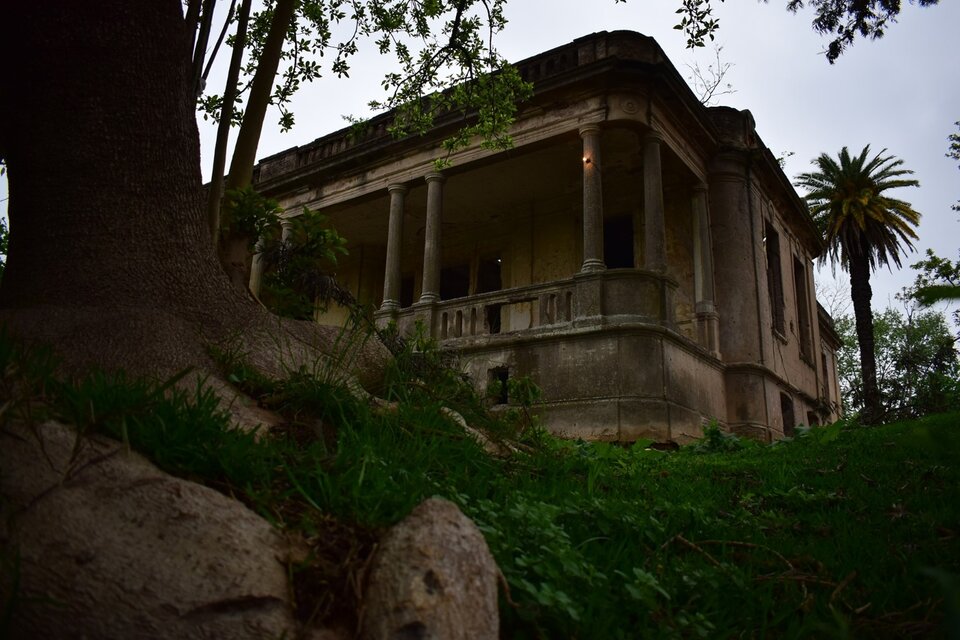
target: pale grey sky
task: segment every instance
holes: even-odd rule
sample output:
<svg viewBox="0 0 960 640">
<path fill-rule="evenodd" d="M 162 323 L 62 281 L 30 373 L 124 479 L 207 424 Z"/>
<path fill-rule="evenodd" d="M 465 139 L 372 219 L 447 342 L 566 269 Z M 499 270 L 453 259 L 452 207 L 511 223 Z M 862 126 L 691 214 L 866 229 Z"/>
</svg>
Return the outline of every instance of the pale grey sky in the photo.
<svg viewBox="0 0 960 640">
<path fill-rule="evenodd" d="M 810 160 L 824 151 L 835 155 L 843 145 L 856 152 L 867 144 L 903 159 L 922 186 L 895 194 L 923 213 L 916 254 L 906 257 L 905 264 L 913 262 L 927 247 L 955 260 L 960 243 L 960 215 L 950 208 L 960 197 L 960 176 L 956 162 L 945 157 L 947 138 L 960 118 L 960 69 L 955 29 L 960 23 L 960 3 L 945 0 L 941 5 L 922 9 L 905 2 L 900 19 L 880 41 L 859 41 L 832 66 L 821 55 L 826 43 L 810 27 L 811 13 L 789 14 L 784 8 L 785 0 L 772 0 L 767 4 L 745 0 L 715 3 L 720 26 L 716 41 L 723 46 L 723 60 L 734 65 L 726 76 L 737 92 L 720 98 L 720 103 L 752 111 L 760 136 L 777 156 L 790 151 L 785 170 L 789 178 L 810 168 Z M 684 64 L 712 62 L 712 49 L 687 50 L 682 33 L 673 29 L 680 0 L 631 0 L 623 5 L 606 0 L 513 0 L 505 9 L 510 22 L 498 39 L 498 48 L 509 60 L 519 60 L 596 31 L 629 29 L 654 37 L 684 76 L 690 75 Z M 381 97 L 380 80 L 390 61 L 367 50 L 354 60 L 350 80 L 324 79 L 300 90 L 293 107 L 298 122 L 292 132 L 280 134 L 270 113 L 257 157 L 263 157 L 307 142 L 344 126 L 344 114 L 364 115 L 366 102 Z M 878 271 L 874 277 L 874 306 L 882 309 L 899 289 L 914 279 L 908 268 L 898 272 Z M 204 175 L 208 176 L 215 127 L 200 120 Z M 0 201 L 7 197 L 6 181 L 0 178 Z M 819 277 L 831 277 L 828 268 Z M 223 80 L 210 79 L 215 87 Z"/>
</svg>

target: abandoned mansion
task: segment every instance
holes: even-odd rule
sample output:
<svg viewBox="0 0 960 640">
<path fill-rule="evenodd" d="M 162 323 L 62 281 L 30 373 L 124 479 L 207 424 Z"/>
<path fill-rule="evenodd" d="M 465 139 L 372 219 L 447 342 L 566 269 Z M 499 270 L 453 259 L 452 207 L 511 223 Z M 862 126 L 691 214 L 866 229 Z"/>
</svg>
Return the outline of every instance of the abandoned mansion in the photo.
<svg viewBox="0 0 960 640">
<path fill-rule="evenodd" d="M 653 39 L 633 32 L 599 32 L 517 63 L 519 73 L 534 87 L 511 128 L 514 147 L 504 151 L 472 146 L 453 154 L 449 167 L 437 172 L 434 160 L 447 154 L 440 146 L 456 124 L 440 122 L 426 135 L 397 139 L 388 134 L 391 113 L 373 119 L 362 136 L 347 128 L 262 160 L 254 171 L 255 187 L 295 217 L 306 207 L 321 211 L 348 242 L 349 255 L 341 260 L 336 278 L 362 302 L 373 306 L 378 323 L 396 322 L 401 333 L 412 333 L 419 322 L 442 348 L 457 350 L 466 373 L 481 391 L 492 381 L 528 375 L 543 390 L 539 410 L 546 428 L 563 436 L 629 441 L 645 438 L 683 442 L 702 435 L 704 425 L 714 418 L 731 431 L 769 441 L 792 433 L 796 425 L 821 423 L 838 417 L 837 337 L 829 317 L 816 301 L 812 260 L 823 250 L 820 238 L 804 203 L 756 132 L 751 112 L 702 105 Z M 332 308 L 319 321 L 342 322 L 344 314 Z"/>
</svg>

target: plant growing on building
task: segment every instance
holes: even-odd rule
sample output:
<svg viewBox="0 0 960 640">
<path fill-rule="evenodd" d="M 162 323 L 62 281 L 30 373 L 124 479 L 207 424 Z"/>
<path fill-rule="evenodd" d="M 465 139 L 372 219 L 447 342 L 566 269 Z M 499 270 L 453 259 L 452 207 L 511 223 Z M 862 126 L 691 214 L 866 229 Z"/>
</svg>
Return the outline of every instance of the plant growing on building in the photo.
<svg viewBox="0 0 960 640">
<path fill-rule="evenodd" d="M 257 192 L 250 186 L 239 189 L 228 190 L 225 196 L 224 208 L 229 214 L 229 223 L 223 226 L 226 231 L 248 237 L 250 241 L 249 250 L 272 228 L 278 228 L 280 224 L 280 215 L 283 211 L 275 200 L 263 196 Z"/>
<path fill-rule="evenodd" d="M 301 214 L 287 220 L 288 230 L 284 235 L 279 224 L 272 225 L 262 237 L 260 255 L 264 271 L 261 298 L 268 308 L 279 315 L 301 319 L 311 319 L 318 308 L 324 311 L 331 301 L 352 311 L 356 310 L 357 302 L 350 293 L 338 284 L 335 275 L 338 258 L 347 254 L 345 239 L 327 225 L 326 217 L 305 207 Z"/>
<path fill-rule="evenodd" d="M 886 148 L 872 157 L 868 144 L 858 156 L 852 156 L 846 147 L 842 148 L 836 159 L 825 153 L 813 160 L 818 170 L 801 174 L 797 179 L 797 185 L 807 189 L 806 200 L 826 245 L 826 250 L 820 257 L 821 262 L 829 261 L 835 268 L 837 264 L 849 273 L 862 375 L 864 409 L 860 419 L 867 424 L 875 422 L 882 413 L 882 403 L 877 385 L 870 275 L 878 266 L 901 265 L 901 253 L 913 248 L 912 241 L 917 238 L 914 230 L 921 216 L 907 202 L 890 197 L 884 192 L 901 187 L 919 186 L 918 180 L 906 177 L 914 172 L 900 168 L 904 162 L 891 155 L 885 156 Z"/>
</svg>

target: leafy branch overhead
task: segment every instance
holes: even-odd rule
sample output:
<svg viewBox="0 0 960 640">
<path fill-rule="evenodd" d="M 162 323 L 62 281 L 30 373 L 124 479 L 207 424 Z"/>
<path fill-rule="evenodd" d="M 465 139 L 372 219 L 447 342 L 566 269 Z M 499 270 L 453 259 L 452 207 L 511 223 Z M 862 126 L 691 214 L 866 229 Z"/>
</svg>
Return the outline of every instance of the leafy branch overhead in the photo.
<svg viewBox="0 0 960 640">
<path fill-rule="evenodd" d="M 881 38 L 890 23 L 895 22 L 901 10 L 901 0 L 807 0 L 806 4 L 814 9 L 815 15 L 812 23 L 813 29 L 822 35 L 833 36 L 826 51 L 827 58 L 832 64 L 858 36 L 873 39 Z M 792 12 L 797 12 L 805 6 L 804 0 L 788 0 L 787 9 Z M 940 0 L 910 0 L 910 4 L 917 4 L 922 7 L 937 5 Z"/>
<path fill-rule="evenodd" d="M 429 127 L 438 114 L 457 111 L 478 113 L 480 123 L 457 135 L 451 146 L 461 145 L 465 136 L 480 135 L 500 148 L 509 142 L 503 134 L 511 119 L 516 102 L 527 96 L 529 89 L 494 47 L 493 38 L 507 24 L 502 11 L 506 0 L 458 0 L 450 3 L 439 0 L 304 0 L 298 3 L 286 31 L 286 45 L 281 52 L 281 64 L 269 102 L 280 109 L 280 125 L 285 131 L 294 125 L 294 116 L 289 108 L 293 94 L 303 85 L 320 78 L 326 69 L 319 59 L 331 56 L 327 71 L 342 79 L 349 76 L 352 57 L 358 53 L 363 40 L 371 40 L 381 55 L 392 55 L 399 70 L 387 73 L 381 83 L 388 96 L 369 105 L 375 109 L 400 109 L 393 131 L 396 135 L 420 132 Z M 274 2 L 268 2 L 266 7 L 252 15 L 248 35 L 249 51 L 237 85 L 238 95 L 247 95 L 256 75 L 273 18 Z M 201 98 L 198 105 L 206 118 L 219 119 L 224 96 L 213 94 Z M 238 123 L 243 113 L 235 108 L 232 119 Z"/>
<path fill-rule="evenodd" d="M 824 53 L 831 64 L 853 43 L 857 36 L 873 39 L 881 38 L 890 24 L 895 22 L 901 11 L 902 0 L 788 0 L 786 8 L 794 14 L 809 6 L 814 12 L 812 27 L 818 33 L 831 39 Z M 675 12 L 680 15 L 680 21 L 674 28 L 683 31 L 688 39 L 687 48 L 703 46 L 707 40 L 713 41 L 719 26 L 719 19 L 714 16 L 712 0 L 681 0 L 681 5 Z M 910 0 L 910 4 L 926 7 L 938 4 L 940 0 Z M 619 3 L 627 0 L 615 0 Z"/>
<path fill-rule="evenodd" d="M 950 144 L 946 156 L 955 160 L 960 161 L 960 133 L 954 132 L 949 135 L 948 138 Z M 960 201 L 952 206 L 953 210 L 960 211 Z M 960 129 L 960 121 L 956 121 L 955 125 Z"/>
</svg>

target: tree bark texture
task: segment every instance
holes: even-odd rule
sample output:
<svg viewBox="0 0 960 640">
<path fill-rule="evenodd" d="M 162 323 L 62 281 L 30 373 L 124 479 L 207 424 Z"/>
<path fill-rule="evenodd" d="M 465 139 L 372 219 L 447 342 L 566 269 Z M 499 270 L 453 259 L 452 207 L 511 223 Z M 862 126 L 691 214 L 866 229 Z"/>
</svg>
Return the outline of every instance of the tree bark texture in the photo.
<svg viewBox="0 0 960 640">
<path fill-rule="evenodd" d="M 209 318 L 244 308 L 244 298 L 229 287 L 210 249 L 202 211 L 199 147 L 190 74 L 191 33 L 177 1 L 140 3 L 106 0 L 93 3 L 12 3 L 4 13 L 5 69 L 0 81 L 4 98 L 0 107 L 0 148 L 9 169 L 11 242 L 7 270 L 0 291 L 0 308 L 22 308 L 42 306 L 127 307 L 180 310 Z"/>
<path fill-rule="evenodd" d="M 871 305 L 872 293 L 870 282 L 870 266 L 865 254 L 851 257 L 849 266 L 851 287 L 851 295 L 854 308 L 855 324 L 859 348 L 864 406 L 860 420 L 865 424 L 872 424 L 879 420 L 882 414 L 882 405 L 877 380 L 873 318 Z"/>
</svg>

